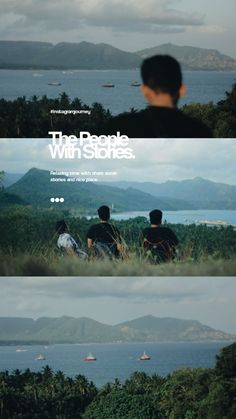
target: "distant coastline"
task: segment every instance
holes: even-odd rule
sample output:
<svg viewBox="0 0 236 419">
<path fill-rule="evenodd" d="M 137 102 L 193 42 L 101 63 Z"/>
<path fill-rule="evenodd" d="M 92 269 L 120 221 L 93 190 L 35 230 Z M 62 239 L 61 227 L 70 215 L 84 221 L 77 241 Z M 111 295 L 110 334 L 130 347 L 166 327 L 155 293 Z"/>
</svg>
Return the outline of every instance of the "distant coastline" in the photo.
<svg viewBox="0 0 236 419">
<path fill-rule="evenodd" d="M 101 43 L 95 44 L 83 41 L 79 43 L 68 43 L 64 42 L 54 45 L 51 43 L 20 41 L 0 41 L 0 69 L 31 70 L 115 70 L 138 69 L 143 59 L 156 54 L 168 54 L 174 56 L 181 64 L 184 70 L 201 71 L 236 71 L 236 60 L 233 58 L 214 49 L 208 49 L 189 46 L 180 46 L 169 43 L 146 49 L 140 51 L 130 52 L 118 49 L 108 44 Z"/>
</svg>

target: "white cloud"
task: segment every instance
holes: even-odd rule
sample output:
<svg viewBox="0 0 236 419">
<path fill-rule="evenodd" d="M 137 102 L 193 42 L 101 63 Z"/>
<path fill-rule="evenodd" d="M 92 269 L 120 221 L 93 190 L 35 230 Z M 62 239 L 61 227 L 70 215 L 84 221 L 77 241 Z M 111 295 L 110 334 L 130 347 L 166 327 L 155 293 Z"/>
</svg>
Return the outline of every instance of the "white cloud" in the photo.
<svg viewBox="0 0 236 419">
<path fill-rule="evenodd" d="M 70 29 L 78 27 L 82 25 L 100 26 L 116 28 L 121 28 L 124 30 L 131 30 L 130 25 L 135 25 L 134 31 L 142 28 L 149 32 L 152 26 L 166 26 L 175 27 L 178 32 L 180 27 L 197 26 L 203 24 L 204 19 L 202 14 L 196 13 L 189 13 L 173 8 L 172 5 L 180 2 L 173 0 L 147 0 L 144 2 L 138 2 L 135 0 L 72 0 L 69 2 L 66 0 L 20 0 L 3 0 L 0 4 L 0 12 L 3 16 L 16 15 L 16 20 L 20 19 L 19 23 L 19 27 L 31 26 L 32 24 L 42 26 L 47 29 Z M 11 18 L 8 23 L 11 29 Z"/>
</svg>

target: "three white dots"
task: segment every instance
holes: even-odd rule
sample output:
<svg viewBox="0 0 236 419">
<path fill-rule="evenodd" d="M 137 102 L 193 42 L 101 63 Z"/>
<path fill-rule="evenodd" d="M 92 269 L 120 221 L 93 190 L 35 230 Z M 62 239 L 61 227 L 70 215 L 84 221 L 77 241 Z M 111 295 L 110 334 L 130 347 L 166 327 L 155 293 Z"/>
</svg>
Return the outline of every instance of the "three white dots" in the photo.
<svg viewBox="0 0 236 419">
<path fill-rule="evenodd" d="M 55 203 L 60 203 L 58 202 L 63 203 L 64 202 L 64 198 L 50 198 L 50 202 Z"/>
</svg>

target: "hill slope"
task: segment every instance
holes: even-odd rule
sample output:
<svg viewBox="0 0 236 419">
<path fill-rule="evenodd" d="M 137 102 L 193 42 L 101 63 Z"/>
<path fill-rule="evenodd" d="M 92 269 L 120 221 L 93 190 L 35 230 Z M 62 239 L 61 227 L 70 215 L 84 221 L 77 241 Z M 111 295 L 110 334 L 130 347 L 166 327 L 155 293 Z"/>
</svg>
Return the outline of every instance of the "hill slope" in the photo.
<svg viewBox="0 0 236 419">
<path fill-rule="evenodd" d="M 187 201 L 196 209 L 236 209 L 236 186 L 212 181 L 198 177 L 192 179 L 188 179 L 181 181 L 168 181 L 163 183 L 143 182 L 112 182 L 112 185 L 125 189 L 132 187 L 132 188 L 149 193 L 164 200 L 169 198 Z"/>
<path fill-rule="evenodd" d="M 167 54 L 172 56 L 179 60 L 183 67 L 188 70 L 236 70 L 236 60 L 226 55 L 222 54 L 217 50 L 213 49 L 207 49 L 189 46 L 178 46 L 170 43 L 166 43 L 152 48 L 142 50 L 136 52 L 142 59 L 158 54 Z"/>
<path fill-rule="evenodd" d="M 33 206 L 48 207 L 52 206 L 50 199 L 52 197 L 63 197 L 66 201 L 62 204 L 52 204 L 66 208 L 73 208 L 85 210 L 92 212 L 96 210 L 99 206 L 104 204 L 112 206 L 117 211 L 148 210 L 151 208 L 160 207 L 167 210 L 175 210 L 177 207 L 176 199 L 173 204 L 169 198 L 166 202 L 145 192 L 130 188 L 126 191 L 120 188 L 108 185 L 99 185 L 94 183 L 50 182 L 50 172 L 45 170 L 41 170 L 34 168 L 29 170 L 26 174 L 13 185 L 6 189 L 6 191 L 19 197 Z"/>
<path fill-rule="evenodd" d="M 159 318 L 151 316 L 146 316 L 127 322 L 113 326 L 107 325 L 88 318 L 76 318 L 64 316 L 59 318 L 40 318 L 37 320 L 18 318 L 0 318 L 0 342 L 14 342 L 18 341 L 25 342 L 40 342 L 45 341 L 53 343 L 60 342 L 83 343 L 96 342 L 100 343 L 121 341 L 122 342 L 128 342 L 167 341 L 197 341 L 234 340 L 236 337 L 230 334 L 219 331 L 204 325 L 197 321 L 168 318 Z"/>
<path fill-rule="evenodd" d="M 139 67 L 142 59 L 155 54 L 169 54 L 177 58 L 183 66 L 184 69 L 193 70 L 236 70 L 236 60 L 226 55 L 222 54 L 218 50 L 200 48 L 188 46 L 179 46 L 171 44 L 165 44 L 140 51 L 134 52 L 123 51 L 110 45 L 102 43 L 95 44 L 83 41 L 79 43 L 68 43 L 64 42 L 54 45 L 50 43 L 42 42 L 16 41 L 0 41 L 0 68 L 17 68 L 72 69 L 134 69 Z"/>
<path fill-rule="evenodd" d="M 95 44 L 87 42 L 73 43 L 60 43 L 55 45 L 48 43 L 16 41 L 0 41 L 0 68 L 29 68 L 27 67 L 36 68 L 83 69 L 128 69 L 138 67 L 141 61 L 140 57 L 134 53 L 126 52 L 106 44 Z"/>
</svg>

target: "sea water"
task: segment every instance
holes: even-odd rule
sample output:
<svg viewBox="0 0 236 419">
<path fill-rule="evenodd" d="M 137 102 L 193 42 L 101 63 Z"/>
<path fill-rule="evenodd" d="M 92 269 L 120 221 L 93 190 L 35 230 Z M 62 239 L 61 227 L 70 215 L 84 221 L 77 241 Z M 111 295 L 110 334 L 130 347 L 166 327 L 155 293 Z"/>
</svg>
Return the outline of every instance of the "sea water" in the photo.
<svg viewBox="0 0 236 419">
<path fill-rule="evenodd" d="M 79 374 L 84 375 L 98 386 L 100 386 L 117 378 L 123 381 L 129 377 L 134 371 L 142 371 L 148 374 L 157 374 L 161 376 L 166 376 L 175 370 L 182 368 L 213 368 L 216 360 L 215 358 L 221 349 L 229 344 L 229 342 L 204 342 L 192 343 L 125 343 L 103 344 L 84 344 L 80 345 L 74 344 L 54 345 L 46 346 L 0 346 L 0 371 L 7 370 L 12 371 L 16 369 L 24 370 L 29 367 L 32 371 L 39 371 L 44 366 L 48 365 L 55 371 L 62 370 L 66 375 L 74 377 Z M 151 356 L 151 361 L 139 361 L 138 358 L 144 351 Z M 90 351 L 97 359 L 96 361 L 88 362 L 83 361 L 83 357 L 87 356 Z M 41 353 L 46 359 L 43 361 L 34 360 Z M 17 348 L 26 349 L 26 352 L 16 352 Z"/>
<path fill-rule="evenodd" d="M 131 83 L 135 81 L 140 82 L 139 70 L 75 70 L 71 71 L 49 70 L 0 70 L 0 98 L 4 98 L 8 100 L 12 100 L 20 96 L 25 96 L 29 98 L 36 94 L 39 97 L 46 95 L 50 98 L 57 98 L 62 92 L 66 92 L 70 98 L 79 97 L 83 103 L 90 105 L 95 102 L 99 102 L 107 109 L 116 114 L 127 111 L 131 108 L 140 109 L 147 105 L 138 87 L 132 87 Z M 186 71 L 184 74 L 184 80 L 188 86 L 188 90 L 185 98 L 181 100 L 180 105 L 195 102 L 201 103 L 216 102 L 224 99 L 225 91 L 229 91 L 236 80 L 236 72 L 198 71 Z M 116 86 L 113 88 L 108 88 L 102 87 L 103 83 L 112 82 Z M 60 86 L 47 85 L 54 82 L 62 83 Z"/>
</svg>

